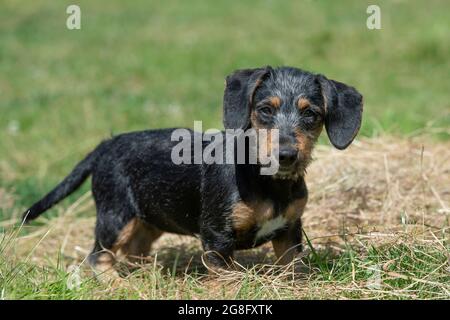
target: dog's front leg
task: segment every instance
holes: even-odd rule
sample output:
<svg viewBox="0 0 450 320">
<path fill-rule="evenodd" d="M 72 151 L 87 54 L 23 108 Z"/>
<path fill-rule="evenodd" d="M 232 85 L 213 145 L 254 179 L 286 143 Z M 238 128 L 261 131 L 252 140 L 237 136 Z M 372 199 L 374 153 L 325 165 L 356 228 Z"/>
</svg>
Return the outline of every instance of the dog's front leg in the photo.
<svg viewBox="0 0 450 320">
<path fill-rule="evenodd" d="M 228 269 L 232 266 L 232 262 L 234 247 L 234 241 L 231 232 L 227 232 L 222 230 L 218 231 L 214 227 L 210 226 L 203 226 L 201 229 L 201 234 L 200 234 L 204 251 L 204 261 L 207 267 L 211 271 L 216 271 L 222 269 Z"/>
<path fill-rule="evenodd" d="M 302 238 L 301 221 L 299 217 L 293 224 L 289 225 L 287 229 L 282 233 L 272 240 L 272 244 L 277 258 L 277 262 L 281 264 L 287 264 L 293 261 L 299 252 L 300 253 L 302 250 Z"/>
</svg>

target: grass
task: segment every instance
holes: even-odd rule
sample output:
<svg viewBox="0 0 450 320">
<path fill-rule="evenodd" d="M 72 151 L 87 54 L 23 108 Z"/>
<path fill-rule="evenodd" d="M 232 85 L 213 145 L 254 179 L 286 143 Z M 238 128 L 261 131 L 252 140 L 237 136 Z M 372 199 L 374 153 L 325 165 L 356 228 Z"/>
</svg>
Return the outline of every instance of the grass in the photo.
<svg viewBox="0 0 450 320">
<path fill-rule="evenodd" d="M 282 268 L 269 264 L 244 265 L 237 271 L 223 273 L 216 277 L 205 275 L 205 271 L 199 263 L 195 266 L 175 265 L 171 269 L 167 257 L 161 263 L 156 256 L 154 262 L 143 265 L 119 283 L 108 285 L 97 282 L 86 267 L 79 269 L 77 264 L 69 273 L 65 265 L 67 259 L 59 255 L 56 261 L 46 261 L 45 266 L 23 259 L 18 260 L 1 258 L 0 263 L 2 274 L 2 298 L 9 299 L 214 299 L 348 299 L 352 298 L 377 299 L 448 299 L 450 295 L 448 264 L 448 247 L 443 240 L 436 236 L 443 236 L 427 230 L 426 234 L 392 234 L 387 243 L 374 245 L 372 240 L 365 240 L 362 236 L 358 245 L 347 244 L 344 253 L 336 254 L 323 249 L 313 252 L 309 251 L 298 263 L 303 266 L 303 274 L 294 275 L 291 266 Z M 164 254 L 175 253 L 176 248 L 172 248 Z M 198 261 L 199 249 L 196 250 L 194 259 Z M 10 248 L 2 246 L 1 253 Z M 14 243 L 18 238 L 7 243 Z M 433 236 L 435 240 L 426 239 Z"/>
<path fill-rule="evenodd" d="M 25 4 L 18 1 L 4 0 L 0 13 L 0 219 L 0 297 L 37 299 L 162 298 L 290 298 L 448 298 L 448 226 L 450 107 L 448 99 L 450 42 L 448 35 L 448 11 L 450 7 L 448 1 L 378 1 L 382 15 L 382 30 L 369 31 L 366 27 L 366 9 L 371 1 L 215 1 L 213 6 L 203 1 L 107 1 L 78 1 L 82 11 L 82 30 L 69 32 L 65 27 L 67 1 L 38 0 Z M 330 149 L 324 137 L 316 153 L 316 160 L 308 175 L 311 197 L 305 217 L 305 231 L 311 240 L 311 247 L 301 262 L 306 270 L 299 279 L 292 280 L 292 272 L 271 266 L 271 249 L 244 253 L 240 260 L 245 268 L 217 279 L 206 277 L 199 258 L 199 244 L 195 241 L 169 237 L 161 241 L 156 262 L 143 266 L 118 287 L 106 287 L 93 280 L 82 262 L 91 245 L 94 210 L 86 185 L 31 226 L 17 229 L 17 219 L 23 210 L 61 180 L 74 165 L 103 138 L 120 132 L 150 128 L 178 126 L 192 127 L 194 120 L 202 120 L 204 128 L 221 126 L 221 101 L 224 77 L 235 69 L 268 64 L 298 66 L 356 86 L 365 96 L 364 120 L 358 142 L 343 154 Z M 68 267 L 81 264 L 82 283 L 78 291 L 67 288 Z M 375 273 L 381 276 L 381 287 L 367 288 Z M 181 246 L 187 253 L 177 256 Z"/>
<path fill-rule="evenodd" d="M 449 226 L 450 218 L 448 180 L 441 178 L 449 172 L 449 142 L 431 142 L 426 138 L 403 139 L 383 137 L 359 140 L 345 152 L 336 151 L 327 146 L 319 146 L 316 150 L 316 160 L 309 169 L 310 200 L 303 218 L 306 250 L 294 266 L 276 267 L 272 250 L 268 244 L 258 249 L 239 252 L 236 257 L 237 270 L 211 277 L 203 265 L 201 247 L 198 239 L 167 234 L 157 242 L 150 258 L 122 281 L 109 285 L 101 284 L 94 279 L 85 259 L 92 245 L 92 235 L 94 224 L 94 205 L 88 191 L 69 206 L 58 206 L 56 217 L 43 217 L 38 225 L 17 227 L 17 220 L 13 218 L 2 222 L 7 231 L 0 242 L 0 286 L 4 299 L 203 299 L 214 298 L 245 299 L 450 299 L 450 267 Z M 73 286 L 79 280 L 79 286 Z"/>
</svg>

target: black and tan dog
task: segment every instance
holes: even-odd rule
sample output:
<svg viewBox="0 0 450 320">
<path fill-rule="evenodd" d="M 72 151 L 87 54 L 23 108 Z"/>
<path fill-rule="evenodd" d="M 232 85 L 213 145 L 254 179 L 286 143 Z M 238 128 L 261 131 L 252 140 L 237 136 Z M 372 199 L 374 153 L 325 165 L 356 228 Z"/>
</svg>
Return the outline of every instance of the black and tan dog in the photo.
<svg viewBox="0 0 450 320">
<path fill-rule="evenodd" d="M 259 164 L 174 164 L 171 158 L 171 149 L 177 143 L 170 140 L 173 129 L 154 130 L 122 134 L 103 142 L 74 168 L 72 172 L 52 191 L 32 206 L 24 215 L 25 221 L 32 220 L 77 189 L 92 174 L 92 188 L 97 210 L 97 219 L 95 231 L 95 245 L 88 261 L 98 270 L 112 269 L 119 253 L 130 258 L 147 256 L 152 243 L 164 232 L 199 236 L 207 256 L 206 260 L 211 266 L 224 267 L 230 262 L 235 250 L 253 248 L 271 240 L 276 254 L 282 263 L 290 262 L 301 249 L 301 216 L 307 201 L 307 190 L 304 179 L 305 170 L 311 159 L 312 150 L 324 124 L 331 143 L 339 149 L 344 149 L 352 142 L 360 127 L 362 115 L 362 97 L 354 88 L 320 75 L 289 67 L 265 68 L 239 70 L 227 77 L 224 98 L 224 128 L 279 129 L 279 172 L 271 176 L 260 175 Z"/>
</svg>

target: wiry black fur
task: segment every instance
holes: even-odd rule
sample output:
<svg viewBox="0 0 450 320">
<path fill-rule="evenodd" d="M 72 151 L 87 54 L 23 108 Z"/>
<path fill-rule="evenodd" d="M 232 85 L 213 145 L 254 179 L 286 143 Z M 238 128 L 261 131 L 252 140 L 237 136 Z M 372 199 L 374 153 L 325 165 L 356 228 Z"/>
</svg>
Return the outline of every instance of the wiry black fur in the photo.
<svg viewBox="0 0 450 320">
<path fill-rule="evenodd" d="M 161 230 L 174 233 L 200 236 L 205 251 L 217 251 L 221 257 L 210 256 L 211 263 L 219 265 L 232 256 L 234 250 L 251 248 L 287 233 L 294 244 L 301 244 L 301 219 L 255 242 L 256 226 L 238 239 L 231 217 L 233 206 L 240 201 L 246 202 L 270 201 L 273 205 L 275 216 L 282 214 L 293 201 L 307 197 L 307 191 L 303 176 L 294 175 L 285 177 L 259 175 L 259 165 L 203 164 L 187 164 L 175 165 L 171 160 L 171 149 L 177 142 L 171 142 L 171 134 L 174 129 L 162 129 L 122 134 L 102 143 L 80 163 L 57 187 L 31 207 L 24 215 L 24 221 L 32 220 L 74 191 L 92 174 L 92 189 L 97 209 L 96 238 L 91 260 L 95 263 L 95 254 L 104 249 L 110 249 L 126 224 L 136 217 Z M 280 147 L 292 143 L 294 128 L 308 133 L 311 127 L 325 123 L 331 141 L 337 148 L 345 148 L 354 139 L 361 121 L 362 97 L 355 89 L 314 74 L 293 68 L 283 67 L 274 69 L 267 67 L 239 71 L 228 77 L 224 98 L 224 123 L 226 128 L 245 128 L 250 126 L 250 112 L 268 96 L 278 95 L 283 102 L 276 116 L 260 116 L 266 128 L 280 128 Z M 295 105 L 300 94 L 306 97 L 317 107 L 315 118 L 304 116 Z"/>
</svg>

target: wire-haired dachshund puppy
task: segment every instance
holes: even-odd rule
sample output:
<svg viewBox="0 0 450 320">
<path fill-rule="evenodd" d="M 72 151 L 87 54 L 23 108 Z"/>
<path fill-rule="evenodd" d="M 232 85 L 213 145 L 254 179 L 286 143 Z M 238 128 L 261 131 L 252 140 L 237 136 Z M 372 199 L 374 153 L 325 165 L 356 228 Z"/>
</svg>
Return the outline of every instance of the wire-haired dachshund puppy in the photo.
<svg viewBox="0 0 450 320">
<path fill-rule="evenodd" d="M 88 259 L 94 268 L 101 271 L 112 270 L 119 252 L 132 260 L 147 255 L 153 242 L 165 232 L 197 236 L 201 239 L 208 266 L 225 267 L 230 263 L 235 250 L 254 248 L 271 240 L 276 255 L 281 263 L 289 263 L 302 249 L 301 216 L 307 202 L 307 190 L 304 178 L 305 169 L 311 160 L 311 153 L 324 125 L 331 143 L 338 149 L 345 149 L 359 132 L 362 116 L 362 95 L 354 88 L 321 75 L 290 67 L 264 68 L 237 70 L 226 78 L 224 97 L 224 125 L 226 129 L 278 129 L 279 171 L 273 175 L 260 175 L 260 163 L 226 164 L 175 164 L 171 158 L 171 150 L 178 142 L 171 138 L 174 128 L 121 134 L 103 142 L 73 169 L 71 173 L 54 189 L 25 212 L 24 221 L 32 220 L 77 189 L 92 174 L 92 190 L 98 212 L 95 230 L 95 245 Z M 202 147 L 206 147 L 209 142 L 203 142 Z M 202 134 L 189 131 L 191 135 Z"/>
</svg>

